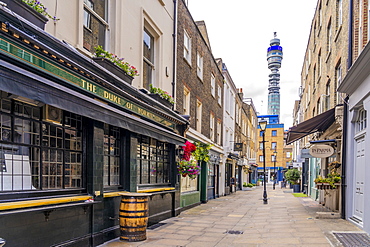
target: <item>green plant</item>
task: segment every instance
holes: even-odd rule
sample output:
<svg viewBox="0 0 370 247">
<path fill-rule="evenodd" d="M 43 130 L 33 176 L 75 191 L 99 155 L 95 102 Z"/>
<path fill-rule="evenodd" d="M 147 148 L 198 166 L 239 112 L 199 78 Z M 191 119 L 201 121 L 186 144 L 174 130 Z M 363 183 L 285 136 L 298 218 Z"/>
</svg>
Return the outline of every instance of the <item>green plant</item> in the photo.
<svg viewBox="0 0 370 247">
<path fill-rule="evenodd" d="M 249 183 L 245 186 L 251 188 L 254 186 L 252 183 Z"/>
<path fill-rule="evenodd" d="M 31 7 L 39 13 L 55 21 L 59 20 L 56 16 L 52 16 L 47 12 L 47 8 L 39 1 L 33 0 L 22 0 L 22 1 Z"/>
<path fill-rule="evenodd" d="M 197 164 L 197 161 L 193 160 L 185 161 L 187 160 L 180 160 L 182 161 L 178 162 L 178 166 L 177 166 L 179 174 L 180 174 L 184 177 L 188 176 L 191 179 L 195 179 L 198 174 L 200 173 L 201 169 Z"/>
<path fill-rule="evenodd" d="M 245 181 L 243 184 L 243 187 L 247 187 L 247 183 Z"/>
<path fill-rule="evenodd" d="M 285 176 L 286 180 L 290 182 L 292 184 L 299 184 L 299 180 L 301 176 L 301 172 L 297 169 L 295 168 L 293 169 L 289 169 L 286 173 L 285 171 Z"/>
<path fill-rule="evenodd" d="M 209 151 L 213 145 L 204 143 L 198 142 L 193 143 L 196 145 L 196 149 L 193 154 L 194 154 L 196 160 L 208 162 L 210 158 Z"/>
<path fill-rule="evenodd" d="M 172 96 L 167 92 L 159 88 L 155 87 L 154 88 L 152 84 L 150 84 L 150 88 L 149 89 L 150 93 L 157 94 L 164 99 L 168 101 L 172 104 L 174 104 L 174 100 Z"/>
<path fill-rule="evenodd" d="M 136 68 L 128 63 L 129 62 L 125 62 L 123 58 L 119 58 L 118 56 L 103 49 L 102 46 L 98 45 L 100 46 L 95 47 L 95 57 L 99 57 L 104 58 L 110 61 L 119 67 L 129 75 L 132 76 L 138 76 L 139 74 Z"/>
</svg>

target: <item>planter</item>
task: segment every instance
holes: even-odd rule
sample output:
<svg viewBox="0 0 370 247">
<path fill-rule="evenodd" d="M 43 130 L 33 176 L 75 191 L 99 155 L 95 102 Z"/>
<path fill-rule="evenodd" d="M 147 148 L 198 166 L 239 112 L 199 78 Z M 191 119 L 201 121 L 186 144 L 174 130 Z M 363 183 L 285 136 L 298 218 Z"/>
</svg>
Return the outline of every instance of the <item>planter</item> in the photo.
<svg viewBox="0 0 370 247">
<path fill-rule="evenodd" d="M 38 27 L 44 30 L 45 26 L 45 25 L 48 21 L 48 18 L 41 14 L 25 3 L 20 0 L 0 0 L 3 2 L 7 4 L 7 8 L 8 8 L 15 13 L 21 16 Z"/>
<path fill-rule="evenodd" d="M 340 183 L 334 183 L 333 186 L 328 183 L 316 183 L 316 188 L 320 190 L 334 189 L 338 189 L 340 185 Z"/>
<path fill-rule="evenodd" d="M 101 57 L 94 57 L 93 60 L 98 64 L 109 71 L 110 72 L 123 80 L 131 85 L 134 78 L 135 77 L 133 77 L 129 75 L 122 69 L 109 60 Z M 116 85 L 120 87 L 122 86 L 118 85 Z"/>
<path fill-rule="evenodd" d="M 293 187 L 293 193 L 299 193 L 300 191 L 300 185 L 298 184 L 294 184 Z"/>
<path fill-rule="evenodd" d="M 155 94 L 147 94 L 151 97 L 162 104 L 169 108 L 172 108 L 173 104 L 168 101 L 160 96 L 161 95 Z"/>
<path fill-rule="evenodd" d="M 243 187 L 243 189 L 241 190 L 246 191 L 251 191 L 254 189 L 251 187 Z"/>
</svg>

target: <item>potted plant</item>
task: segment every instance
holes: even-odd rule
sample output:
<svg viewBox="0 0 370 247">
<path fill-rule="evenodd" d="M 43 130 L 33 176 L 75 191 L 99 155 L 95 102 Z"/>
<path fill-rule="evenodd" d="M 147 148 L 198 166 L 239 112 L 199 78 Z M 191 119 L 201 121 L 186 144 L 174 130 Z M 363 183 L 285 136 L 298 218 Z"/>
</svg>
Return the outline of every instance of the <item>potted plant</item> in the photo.
<svg viewBox="0 0 370 247">
<path fill-rule="evenodd" d="M 294 168 L 293 169 L 289 169 L 285 174 L 285 176 L 286 180 L 290 182 L 293 186 L 293 192 L 296 193 L 300 192 L 300 186 L 299 181 L 301 177 L 301 173 L 298 169 Z"/>
<path fill-rule="evenodd" d="M 150 92 L 149 96 L 150 96 L 154 99 L 160 102 L 169 108 L 170 108 L 173 106 L 174 102 L 174 100 L 172 96 L 167 92 L 157 87 L 154 87 L 151 83 L 150 85 L 149 92 Z"/>
<path fill-rule="evenodd" d="M 54 16 L 52 16 L 47 12 L 47 8 L 39 1 L 33 0 L 2 0 L 2 2 L 6 3 L 8 8 L 14 12 L 21 16 L 38 27 L 44 30 L 45 26 L 45 25 L 48 21 L 48 19 L 51 19 L 55 21 L 60 20 Z"/>
<path fill-rule="evenodd" d="M 139 75 L 138 71 L 137 71 L 136 67 L 135 67 L 131 65 L 122 58 L 119 58 L 118 56 L 103 49 L 102 46 L 98 46 L 94 48 L 95 52 L 93 59 L 94 61 L 120 78 L 130 84 L 131 84 L 134 77 Z"/>
<path fill-rule="evenodd" d="M 251 190 L 252 190 L 252 189 L 255 185 L 251 183 L 248 183 L 244 182 L 243 185 L 243 190 L 248 190 L 246 191 Z"/>
</svg>

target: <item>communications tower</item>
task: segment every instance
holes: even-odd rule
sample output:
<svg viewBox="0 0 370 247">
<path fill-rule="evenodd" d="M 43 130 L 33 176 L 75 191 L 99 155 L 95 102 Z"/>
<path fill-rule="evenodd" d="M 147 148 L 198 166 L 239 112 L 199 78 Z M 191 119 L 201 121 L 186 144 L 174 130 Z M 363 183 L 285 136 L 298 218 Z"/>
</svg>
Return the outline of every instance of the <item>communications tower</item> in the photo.
<svg viewBox="0 0 370 247">
<path fill-rule="evenodd" d="M 272 71 L 269 75 L 268 98 L 268 115 L 280 115 L 280 85 L 279 87 L 280 79 L 280 73 L 279 71 L 283 57 L 283 50 L 280 44 L 280 40 L 276 36 L 276 32 L 274 32 L 274 38 L 270 40 L 270 46 L 267 50 L 267 54 L 268 68 Z"/>
</svg>

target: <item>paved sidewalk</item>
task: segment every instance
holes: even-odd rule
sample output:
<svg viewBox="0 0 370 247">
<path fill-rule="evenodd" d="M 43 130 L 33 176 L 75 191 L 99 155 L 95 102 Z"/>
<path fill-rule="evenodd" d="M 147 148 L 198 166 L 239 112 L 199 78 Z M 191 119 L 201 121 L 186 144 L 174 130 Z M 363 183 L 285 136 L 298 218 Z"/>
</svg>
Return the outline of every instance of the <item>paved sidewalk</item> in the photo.
<svg viewBox="0 0 370 247">
<path fill-rule="evenodd" d="M 116 239 L 99 246 L 104 247 L 126 246 L 175 247 L 202 247 L 213 246 L 222 247 L 241 246 L 245 247 L 252 246 L 260 247 L 271 246 L 311 246 L 319 247 L 342 246 L 332 232 L 344 232 L 363 233 L 360 229 L 348 221 L 341 219 L 316 219 L 316 211 L 328 211 L 310 198 L 299 198 L 292 195 L 292 190 L 287 188 L 277 188 L 272 191 L 272 186 L 268 185 L 267 192 L 269 201 L 267 205 L 262 202 L 263 187 L 259 186 L 251 191 L 238 191 L 234 194 L 216 199 L 183 212 L 178 216 L 160 222 L 165 224 L 153 230 L 147 230 L 147 240 L 138 242 L 126 242 Z"/>
</svg>

